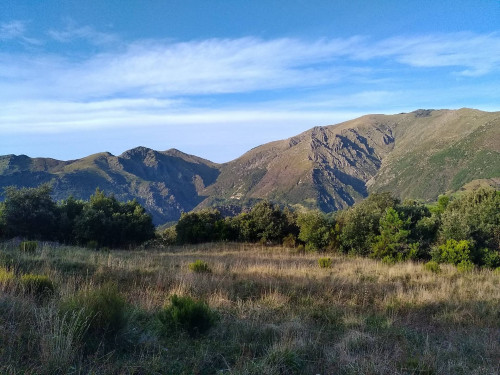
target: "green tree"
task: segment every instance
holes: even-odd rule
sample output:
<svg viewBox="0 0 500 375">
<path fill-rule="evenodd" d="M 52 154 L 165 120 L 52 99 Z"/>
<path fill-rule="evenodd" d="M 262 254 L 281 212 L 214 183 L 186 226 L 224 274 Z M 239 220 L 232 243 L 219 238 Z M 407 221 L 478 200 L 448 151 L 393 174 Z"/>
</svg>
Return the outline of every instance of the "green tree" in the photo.
<svg viewBox="0 0 500 375">
<path fill-rule="evenodd" d="M 380 233 L 376 238 L 371 256 L 378 258 L 385 258 L 387 257 L 394 260 L 405 260 L 410 256 L 412 248 L 408 246 L 408 239 L 410 232 L 407 228 L 410 226 L 410 219 L 402 220 L 395 208 L 389 207 L 386 211 L 385 215 L 380 219 Z"/>
<path fill-rule="evenodd" d="M 183 213 L 176 226 L 177 239 L 179 243 L 198 243 L 216 241 L 221 239 L 225 224 L 221 213 L 215 209 L 204 209 L 199 211 L 187 213 Z"/>
<path fill-rule="evenodd" d="M 75 232 L 78 242 L 82 244 L 86 244 L 91 241 L 95 241 L 101 246 L 114 247 L 135 245 L 146 241 L 153 238 L 155 234 L 151 216 L 144 209 L 139 203 L 134 200 L 123 203 L 119 202 L 114 196 L 107 196 L 101 191 L 97 189 L 94 195 L 91 196 L 89 202 L 84 206 L 82 211 L 75 221 Z"/>
<path fill-rule="evenodd" d="M 471 252 L 473 261 L 477 264 L 481 263 L 481 251 L 478 249 L 487 248 L 498 252 L 500 249 L 500 193 L 491 188 L 481 188 L 474 191 L 464 193 L 449 203 L 441 217 L 442 222 L 440 232 L 441 241 L 446 241 L 452 239 L 457 241 L 466 240 L 470 242 L 472 246 Z"/>
<path fill-rule="evenodd" d="M 330 240 L 331 226 L 324 214 L 318 211 L 307 211 L 298 214 L 297 222 L 300 229 L 298 238 L 306 244 L 306 248 L 313 250 L 321 250 L 328 247 Z"/>
<path fill-rule="evenodd" d="M 35 188 L 26 188 L 18 189 L 14 187 L 6 187 L 5 192 L 6 198 L 3 209 L 3 216 L 5 224 L 6 235 L 11 237 L 18 236 L 31 239 L 46 240 L 51 240 L 56 239 L 57 235 L 58 213 L 57 207 L 51 196 L 52 189 L 49 185 L 45 184 Z"/>
<path fill-rule="evenodd" d="M 81 214 L 86 204 L 83 200 L 76 200 L 72 195 L 70 197 L 63 201 L 59 203 L 58 207 L 59 213 L 59 222 L 58 239 L 64 243 L 75 243 L 75 227 L 77 220 Z"/>
<path fill-rule="evenodd" d="M 368 198 L 361 202 L 346 210 L 339 212 L 336 217 L 337 222 L 336 231 L 338 234 L 338 241 L 340 249 L 344 252 L 363 255 L 367 255 L 371 252 L 374 241 L 379 232 L 380 218 L 384 215 L 387 208 L 393 207 L 398 203 L 397 199 L 393 197 L 388 193 L 382 193 L 378 194 L 371 194 Z"/>
</svg>

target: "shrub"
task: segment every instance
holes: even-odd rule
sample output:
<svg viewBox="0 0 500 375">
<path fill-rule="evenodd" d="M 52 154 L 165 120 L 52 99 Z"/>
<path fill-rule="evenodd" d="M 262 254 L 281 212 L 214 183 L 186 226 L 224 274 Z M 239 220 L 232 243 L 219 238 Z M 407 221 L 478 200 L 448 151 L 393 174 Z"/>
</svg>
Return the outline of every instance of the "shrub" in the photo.
<svg viewBox="0 0 500 375">
<path fill-rule="evenodd" d="M 114 334 L 120 330 L 125 324 L 125 301 L 114 284 L 105 284 L 99 288 L 80 292 L 75 296 L 63 302 L 61 308 L 61 313 L 76 313 L 82 309 L 81 320 L 82 324 L 88 321 L 88 334 L 100 334 L 109 335 Z"/>
<path fill-rule="evenodd" d="M 21 276 L 20 281 L 22 287 L 25 292 L 33 295 L 37 297 L 41 297 L 49 295 L 53 293 L 55 289 L 54 283 L 52 281 L 49 277 L 44 275 L 29 274 L 25 274 Z"/>
<path fill-rule="evenodd" d="M 332 259 L 328 257 L 325 257 L 318 259 L 318 263 L 320 268 L 330 268 L 332 265 Z"/>
<path fill-rule="evenodd" d="M 484 248 L 480 250 L 481 264 L 489 268 L 496 268 L 500 266 L 500 254 L 498 251 L 486 248 Z"/>
<path fill-rule="evenodd" d="M 435 261 L 430 261 L 424 264 L 424 269 L 434 273 L 438 273 L 442 271 L 441 270 L 439 265 L 440 264 Z"/>
<path fill-rule="evenodd" d="M 296 237 L 294 234 L 290 233 L 284 237 L 282 243 L 284 247 L 291 248 L 295 248 L 296 244 Z"/>
<path fill-rule="evenodd" d="M 196 261 L 189 264 L 188 266 L 191 271 L 198 273 L 210 273 L 211 271 L 210 267 L 209 267 L 208 263 L 205 262 L 201 260 L 196 260 Z"/>
<path fill-rule="evenodd" d="M 8 270 L 4 268 L 0 268 L 0 286 L 5 287 L 7 287 L 13 284 L 15 279 L 15 276 L 13 271 L 8 271 Z"/>
<path fill-rule="evenodd" d="M 471 245 L 469 241 L 465 240 L 458 241 L 452 239 L 445 241 L 447 242 L 439 247 L 439 258 L 441 262 L 449 263 L 454 265 L 458 265 L 459 263 L 464 262 L 470 261 L 470 253 Z"/>
<path fill-rule="evenodd" d="M 31 253 L 35 252 L 37 248 L 37 242 L 35 241 L 24 241 L 20 243 L 19 248 L 20 250 L 24 252 Z"/>
<path fill-rule="evenodd" d="M 158 316 L 160 321 L 165 327 L 176 328 L 181 328 L 187 331 L 192 336 L 206 332 L 216 323 L 217 317 L 216 313 L 210 309 L 208 305 L 200 301 L 197 301 L 188 296 L 182 297 L 175 295 L 173 295 Z"/>
<path fill-rule="evenodd" d="M 461 272 L 468 272 L 473 270 L 474 268 L 474 264 L 469 260 L 464 260 L 462 261 L 456 265 L 458 271 Z"/>
</svg>

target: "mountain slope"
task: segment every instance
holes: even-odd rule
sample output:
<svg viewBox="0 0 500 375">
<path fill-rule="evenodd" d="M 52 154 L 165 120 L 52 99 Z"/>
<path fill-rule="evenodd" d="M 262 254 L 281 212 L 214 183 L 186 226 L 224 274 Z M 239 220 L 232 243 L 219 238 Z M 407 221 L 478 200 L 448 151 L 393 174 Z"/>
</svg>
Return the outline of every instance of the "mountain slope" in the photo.
<svg viewBox="0 0 500 375">
<path fill-rule="evenodd" d="M 201 206 L 222 203 L 244 203 L 253 199 L 265 198 L 288 203 L 299 204 L 308 207 L 318 207 L 326 211 L 344 208 L 367 195 L 365 183 L 376 174 L 383 158 L 393 149 L 393 140 L 391 127 L 377 122 L 375 115 L 353 127 L 348 123 L 327 127 L 316 127 L 299 135 L 286 140 L 274 142 L 255 148 L 237 159 L 221 166 L 221 173 L 215 184 L 208 187 L 204 193 L 210 197 Z"/>
<path fill-rule="evenodd" d="M 402 198 L 436 199 L 439 194 L 456 190 L 469 181 L 500 176 L 500 112 L 491 113 L 468 109 L 454 110 L 422 110 L 395 115 L 368 115 L 336 125 L 314 128 L 295 137 L 263 145 L 252 150 L 235 160 L 221 166 L 221 173 L 216 183 L 204 191 L 208 198 L 199 207 L 216 204 L 244 204 L 252 199 L 265 198 L 285 203 L 318 208 L 328 211 L 344 208 L 367 196 L 368 192 L 389 191 Z"/>
<path fill-rule="evenodd" d="M 316 127 L 291 138 L 262 145 L 225 164 L 217 164 L 173 149 L 162 152 L 140 147 L 125 152 L 119 156 L 101 153 L 70 161 L 10 155 L 0 157 L 0 186 L 36 186 L 47 181 L 53 185 L 55 199 L 61 199 L 70 196 L 86 199 L 99 187 L 107 193 L 112 193 L 120 200 L 137 199 L 153 216 L 156 224 L 179 219 L 181 212 L 214 205 L 234 211 L 239 207 L 250 205 L 260 199 L 268 199 L 281 203 L 331 211 L 345 208 L 366 197 L 369 192 L 389 191 L 402 198 L 436 199 L 439 194 L 477 185 L 497 185 L 500 178 L 500 112 L 486 112 L 470 109 L 454 110 L 422 110 L 394 115 L 368 115 L 336 125 Z"/>
<path fill-rule="evenodd" d="M 18 156 L 10 155 L 0 157 L 0 188 L 11 185 L 32 187 L 44 183 L 52 183 L 55 199 L 63 199 L 71 195 L 77 198 L 88 199 L 98 186 L 107 193 L 112 193 L 120 200 L 137 199 L 153 216 L 155 223 L 162 223 L 177 219 L 182 211 L 189 211 L 205 198 L 199 194 L 207 186 L 215 181 L 219 173 L 217 164 L 173 149 L 163 152 L 156 151 L 142 147 L 139 147 L 128 151 L 119 156 L 115 156 L 109 153 L 102 153 L 91 155 L 85 158 L 72 161 L 60 161 L 52 159 L 37 158 L 31 159 L 24 155 Z"/>
</svg>

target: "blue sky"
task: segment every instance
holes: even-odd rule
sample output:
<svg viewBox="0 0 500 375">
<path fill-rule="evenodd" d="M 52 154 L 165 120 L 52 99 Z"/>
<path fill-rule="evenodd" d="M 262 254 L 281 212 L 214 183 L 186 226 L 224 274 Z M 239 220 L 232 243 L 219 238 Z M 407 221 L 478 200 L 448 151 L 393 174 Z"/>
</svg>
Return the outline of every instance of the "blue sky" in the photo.
<svg viewBox="0 0 500 375">
<path fill-rule="evenodd" d="M 164 0 L 103 0 L 59 1 L 3 0 L 0 5 L 0 154 L 23 154 L 68 160 L 103 151 L 117 154 L 139 145 L 161 150 L 175 148 L 218 162 L 229 161 L 258 144 L 289 137 L 315 126 L 333 124 L 369 113 L 400 113 L 422 108 L 453 108 L 470 107 L 490 111 L 500 111 L 500 0 L 383 1 L 245 0 Z"/>
</svg>

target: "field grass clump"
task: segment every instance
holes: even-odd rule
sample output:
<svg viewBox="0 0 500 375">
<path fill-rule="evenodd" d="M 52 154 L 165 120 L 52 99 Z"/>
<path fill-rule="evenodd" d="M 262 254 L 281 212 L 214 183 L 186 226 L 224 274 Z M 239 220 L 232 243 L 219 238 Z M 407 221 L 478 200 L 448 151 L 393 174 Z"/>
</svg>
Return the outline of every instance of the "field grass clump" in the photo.
<svg viewBox="0 0 500 375">
<path fill-rule="evenodd" d="M 439 263 L 431 260 L 432 261 L 425 262 L 423 266 L 425 270 L 435 273 L 440 273 L 441 271 L 441 269 Z"/>
<path fill-rule="evenodd" d="M 318 259 L 318 264 L 320 268 L 331 268 L 333 262 L 331 258 L 329 257 L 323 257 Z"/>
<path fill-rule="evenodd" d="M 38 246 L 37 242 L 35 241 L 22 241 L 19 245 L 19 249 L 24 252 L 32 253 L 35 252 Z"/>
<path fill-rule="evenodd" d="M 13 271 L 10 271 L 5 268 L 0 267 L 0 286 L 4 287 L 4 288 L 9 286 L 13 284 L 15 281 L 15 275 Z"/>
<path fill-rule="evenodd" d="M 83 327 L 88 324 L 88 334 L 111 336 L 117 333 L 120 329 L 124 327 L 126 321 L 125 312 L 126 305 L 125 300 L 118 290 L 117 286 L 112 283 L 107 283 L 97 288 L 79 291 L 75 296 L 62 302 L 60 311 L 64 314 L 80 314 L 80 323 Z"/>
<path fill-rule="evenodd" d="M 198 260 L 195 261 L 189 264 L 188 267 L 190 270 L 196 273 L 210 273 L 211 271 L 211 269 L 208 263 L 198 259 Z"/>
<path fill-rule="evenodd" d="M 181 328 L 187 331 L 192 336 L 204 333 L 214 326 L 217 320 L 217 314 L 205 303 L 201 301 L 198 301 L 188 296 L 178 296 L 174 294 L 170 298 L 168 302 L 158 316 L 160 321 L 164 326 L 166 328 Z"/>
<path fill-rule="evenodd" d="M 44 275 L 32 274 L 31 273 L 22 275 L 19 281 L 21 286 L 25 292 L 39 298 L 43 297 L 48 296 L 54 293 L 55 289 L 54 283 L 48 276 Z"/>
</svg>

